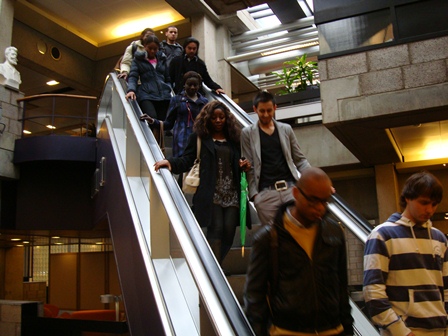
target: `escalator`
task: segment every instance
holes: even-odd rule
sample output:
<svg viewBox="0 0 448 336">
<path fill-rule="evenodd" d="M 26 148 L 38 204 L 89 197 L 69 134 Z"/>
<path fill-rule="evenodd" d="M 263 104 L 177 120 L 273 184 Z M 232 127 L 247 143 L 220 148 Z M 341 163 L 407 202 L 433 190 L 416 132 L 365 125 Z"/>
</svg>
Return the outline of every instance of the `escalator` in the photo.
<svg viewBox="0 0 448 336">
<path fill-rule="evenodd" d="M 124 82 L 117 79 L 115 73 L 111 73 L 107 79 L 98 110 L 97 182 L 94 197 L 97 221 L 106 221 L 110 228 L 129 327 L 132 335 L 253 335 L 251 328 L 234 293 L 208 245 L 204 236 L 194 217 L 190 207 L 172 174 L 164 168 L 157 174 L 153 168 L 154 162 L 164 158 L 149 128 L 139 120 L 141 112 L 135 101 L 129 102 L 125 100 Z M 350 230 L 364 242 L 370 229 L 369 225 L 347 207 L 336 194 L 329 207 L 330 211 Z M 379 335 L 356 304 L 352 303 L 357 335 Z M 229 107 L 243 127 L 252 122 L 249 116 L 226 96 L 217 96 L 208 91 L 209 99 L 219 99 Z"/>
</svg>

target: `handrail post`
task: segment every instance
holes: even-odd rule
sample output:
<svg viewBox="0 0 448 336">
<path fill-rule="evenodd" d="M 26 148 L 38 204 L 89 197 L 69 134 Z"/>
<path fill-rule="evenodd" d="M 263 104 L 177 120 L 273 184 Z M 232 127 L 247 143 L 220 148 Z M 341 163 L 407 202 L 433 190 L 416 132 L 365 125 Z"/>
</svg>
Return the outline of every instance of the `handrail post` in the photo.
<svg viewBox="0 0 448 336">
<path fill-rule="evenodd" d="M 52 109 L 51 126 L 52 126 L 51 130 L 51 134 L 53 134 L 55 128 L 52 127 L 54 127 L 54 123 L 55 109 L 56 101 L 55 103 L 56 97 L 54 97 L 52 98 L 53 104 Z"/>
<path fill-rule="evenodd" d="M 26 112 L 26 103 L 28 102 L 24 101 L 23 102 L 23 106 L 22 121 L 22 125 L 21 138 L 25 137 L 24 136 L 24 132 L 23 132 L 25 128 Z"/>
<path fill-rule="evenodd" d="M 89 116 L 90 106 L 90 102 L 87 98 L 86 102 L 87 100 L 86 122 L 86 129 L 85 136 L 88 137 L 89 135 Z M 82 128 L 81 129 L 82 131 Z"/>
</svg>

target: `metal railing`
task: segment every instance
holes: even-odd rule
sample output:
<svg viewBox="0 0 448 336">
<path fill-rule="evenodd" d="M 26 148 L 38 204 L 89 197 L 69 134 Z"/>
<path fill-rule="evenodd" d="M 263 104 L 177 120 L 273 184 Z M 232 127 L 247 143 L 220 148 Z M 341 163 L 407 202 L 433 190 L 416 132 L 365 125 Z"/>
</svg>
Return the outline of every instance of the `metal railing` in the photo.
<svg viewBox="0 0 448 336">
<path fill-rule="evenodd" d="M 22 118 L 18 120 L 22 122 L 22 137 L 53 135 L 78 136 L 89 136 L 94 137 L 96 132 L 96 104 L 90 104 L 99 98 L 92 96 L 73 95 L 63 94 L 41 94 L 17 99 L 17 102 L 23 103 L 23 111 Z"/>
</svg>

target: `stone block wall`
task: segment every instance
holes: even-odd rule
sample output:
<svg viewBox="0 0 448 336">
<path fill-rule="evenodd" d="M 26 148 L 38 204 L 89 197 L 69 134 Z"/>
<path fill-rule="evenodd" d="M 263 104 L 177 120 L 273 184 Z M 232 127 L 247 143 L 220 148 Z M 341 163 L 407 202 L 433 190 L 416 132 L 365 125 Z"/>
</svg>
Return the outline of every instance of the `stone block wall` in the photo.
<svg viewBox="0 0 448 336">
<path fill-rule="evenodd" d="M 319 61 L 319 68 L 321 83 L 321 94 L 323 117 L 323 124 L 390 114 L 428 108 L 439 107 L 448 105 L 448 36 L 438 38 L 382 48 L 328 59 Z"/>
<path fill-rule="evenodd" d="M 348 277 L 348 284 L 352 286 L 362 285 L 363 281 L 363 264 L 364 244 L 355 236 L 347 229 L 345 230 L 346 238 L 347 249 Z"/>
<path fill-rule="evenodd" d="M 47 300 L 47 289 L 46 282 L 24 282 L 23 285 L 23 299 L 25 300 L 46 302 Z"/>
<path fill-rule="evenodd" d="M 0 163 L 0 177 L 18 179 L 18 169 L 12 164 L 14 150 L 15 140 L 21 138 L 22 127 L 21 123 L 22 111 L 21 104 L 17 103 L 17 99 L 21 98 L 25 95 L 20 92 L 1 85 L 0 86 Z"/>
<path fill-rule="evenodd" d="M 26 315 L 43 316 L 43 303 L 41 302 L 15 301 L 7 300 L 0 300 L 0 335 L 15 336 L 21 336 L 22 332 L 21 325 L 23 316 Z"/>
</svg>

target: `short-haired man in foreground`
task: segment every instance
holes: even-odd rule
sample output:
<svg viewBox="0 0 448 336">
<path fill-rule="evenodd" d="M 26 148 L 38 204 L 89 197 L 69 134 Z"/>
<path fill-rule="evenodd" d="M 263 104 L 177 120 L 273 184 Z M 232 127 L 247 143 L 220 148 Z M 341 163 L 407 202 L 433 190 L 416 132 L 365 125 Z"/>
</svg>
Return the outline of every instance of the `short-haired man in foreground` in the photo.
<svg viewBox="0 0 448 336">
<path fill-rule="evenodd" d="M 447 335 L 448 268 L 447 240 L 444 234 L 432 226 L 431 219 L 442 199 L 443 191 L 442 185 L 436 177 L 427 172 L 420 172 L 412 175 L 406 182 L 400 197 L 400 204 L 404 209 L 403 213 L 395 213 L 384 223 L 376 227 L 369 236 L 365 246 L 364 261 L 364 298 L 373 321 L 380 329 L 381 335 L 393 336 L 398 335 L 416 336 L 425 335 L 438 336 Z"/>
<path fill-rule="evenodd" d="M 331 181 L 327 174 L 318 168 L 311 167 L 303 170 L 301 177 L 291 190 L 294 200 L 285 204 L 280 208 L 272 225 L 265 225 L 257 233 L 254 239 L 246 281 L 244 297 L 246 315 L 256 335 L 298 335 L 303 336 L 328 335 L 353 335 L 351 311 L 347 286 L 347 267 L 345 237 L 341 228 L 337 223 L 326 216 L 328 200 L 333 193 Z"/>
</svg>

